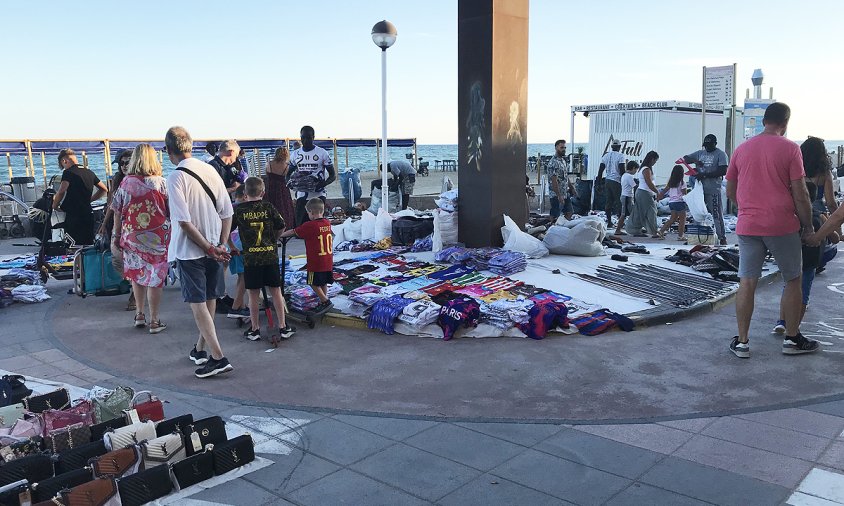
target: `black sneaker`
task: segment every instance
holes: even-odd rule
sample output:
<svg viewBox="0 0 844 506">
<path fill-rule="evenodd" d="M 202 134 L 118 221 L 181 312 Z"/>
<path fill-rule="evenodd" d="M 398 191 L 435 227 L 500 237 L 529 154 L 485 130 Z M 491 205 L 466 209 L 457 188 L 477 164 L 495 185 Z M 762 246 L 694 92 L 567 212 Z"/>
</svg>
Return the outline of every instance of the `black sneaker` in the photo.
<svg viewBox="0 0 844 506">
<path fill-rule="evenodd" d="M 804 337 L 801 333 L 798 332 L 797 336 L 791 337 L 786 337 L 783 342 L 782 354 L 793 355 L 811 353 L 819 350 L 819 343 L 815 340 Z"/>
<path fill-rule="evenodd" d="M 247 329 L 243 334 L 243 336 L 247 339 L 251 341 L 256 341 L 261 339 L 260 329 Z"/>
<path fill-rule="evenodd" d="M 205 351 L 197 351 L 197 350 L 195 345 L 189 354 L 189 359 L 193 361 L 197 365 L 202 365 L 208 362 L 208 353 Z"/>
<path fill-rule="evenodd" d="M 313 312 L 316 313 L 321 313 L 326 311 L 333 307 L 333 303 L 329 300 L 323 302 L 321 302 L 314 308 Z"/>
<path fill-rule="evenodd" d="M 226 357 L 222 357 L 219 361 L 211 358 L 206 362 L 204 366 L 195 371 L 195 376 L 199 378 L 205 378 L 232 371 L 234 369 Z"/>
<path fill-rule="evenodd" d="M 737 357 L 742 358 L 749 358 L 750 354 L 749 343 L 743 343 L 739 342 L 738 336 L 734 336 L 730 345 L 730 349 Z"/>
<path fill-rule="evenodd" d="M 217 300 L 215 312 L 217 314 L 227 314 L 231 308 L 234 302 L 232 298 L 228 296 L 224 296 L 226 297 L 218 298 Z"/>
<path fill-rule="evenodd" d="M 290 339 L 295 333 L 297 328 L 287 325 L 284 327 L 279 329 L 279 336 L 283 339 Z"/>
</svg>

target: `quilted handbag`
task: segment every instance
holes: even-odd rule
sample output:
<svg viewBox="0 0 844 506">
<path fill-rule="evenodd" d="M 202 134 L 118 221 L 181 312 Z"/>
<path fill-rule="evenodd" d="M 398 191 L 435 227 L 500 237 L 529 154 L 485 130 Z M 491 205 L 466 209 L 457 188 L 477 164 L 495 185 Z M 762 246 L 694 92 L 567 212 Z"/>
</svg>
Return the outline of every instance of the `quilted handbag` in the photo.
<svg viewBox="0 0 844 506">
<path fill-rule="evenodd" d="M 70 489 L 74 487 L 88 482 L 94 479 L 90 468 L 82 468 L 65 473 L 37 482 L 31 486 L 33 501 L 49 501 L 58 495 L 63 489 Z"/>
<path fill-rule="evenodd" d="M 91 459 L 90 463 L 93 470 L 93 474 L 98 477 L 105 476 L 112 476 L 119 478 L 131 475 L 139 471 L 142 462 L 140 451 L 138 445 L 133 445 L 128 447 L 109 452 L 99 457 Z"/>
<path fill-rule="evenodd" d="M 149 502 L 154 501 L 171 493 L 173 489 L 173 484 L 170 478 L 168 466 L 156 466 L 156 467 L 139 472 L 131 476 L 118 480 L 119 493 L 122 501 L 122 506 L 140 506 Z"/>
<path fill-rule="evenodd" d="M 0 380 L 0 407 L 6 406 L 19 403 L 25 398 L 32 394 L 32 390 L 25 386 L 24 376 L 18 375 L 4 375 Z"/>
<path fill-rule="evenodd" d="M 154 422 L 150 422 L 138 423 L 119 428 L 111 432 L 106 432 L 104 438 L 107 448 L 114 449 L 123 448 L 130 445 L 137 444 L 145 440 L 150 440 L 156 438 L 155 426 Z"/>
<path fill-rule="evenodd" d="M 156 422 L 163 420 L 165 418 L 164 414 L 163 403 L 158 397 L 153 396 L 150 391 L 142 391 L 135 394 L 131 402 L 131 408 L 136 411 L 141 422 L 151 421 Z"/>
<path fill-rule="evenodd" d="M 94 412 L 94 421 L 98 423 L 115 418 L 123 416 L 123 411 L 129 409 L 131 401 L 134 396 L 134 391 L 128 387 L 119 386 L 103 399 L 94 398 L 93 402 Z"/>
<path fill-rule="evenodd" d="M 214 476 L 214 465 L 213 454 L 210 450 L 196 454 L 172 465 L 171 472 L 179 489 L 183 489 L 191 486 L 211 478 Z"/>
<path fill-rule="evenodd" d="M 193 422 L 193 417 L 191 413 L 173 418 L 162 420 L 156 424 L 156 433 L 158 437 L 177 432 L 189 437 L 190 432 L 190 426 Z"/>
<path fill-rule="evenodd" d="M 31 483 L 35 483 L 53 476 L 53 464 L 51 458 L 44 454 L 38 454 L 36 455 L 30 455 L 0 466 L 0 486 L 8 485 L 17 481 L 25 479 Z"/>
<path fill-rule="evenodd" d="M 92 458 L 102 456 L 108 452 L 103 441 L 100 440 L 85 444 L 63 452 L 59 453 L 55 466 L 57 474 L 62 474 L 85 467 Z"/>
<path fill-rule="evenodd" d="M 220 475 L 242 466 L 254 460 L 254 442 L 249 434 L 244 434 L 223 443 L 215 445 L 212 450 L 213 454 L 214 470 L 216 475 Z"/>
<path fill-rule="evenodd" d="M 39 415 L 29 414 L 25 414 L 24 417 L 18 419 L 10 431 L 10 436 L 21 437 L 28 437 L 43 436 L 43 421 Z"/>
<path fill-rule="evenodd" d="M 105 433 L 111 431 L 124 427 L 128 424 L 125 417 L 121 416 L 121 417 L 116 418 L 92 425 L 91 428 L 91 441 L 102 440 Z"/>
<path fill-rule="evenodd" d="M 190 433 L 187 442 L 187 451 L 189 455 L 199 452 L 209 444 L 216 444 L 225 442 L 228 439 L 225 428 L 225 423 L 220 416 L 213 416 L 207 418 L 195 421 L 190 427 Z"/>
<path fill-rule="evenodd" d="M 0 449 L 0 462 L 9 462 L 31 455 L 39 454 L 43 453 L 43 439 L 39 436 L 12 443 L 1 448 Z"/>
<path fill-rule="evenodd" d="M 164 464 L 172 464 L 181 461 L 186 457 L 186 451 L 182 433 L 174 433 L 153 439 L 141 445 L 141 450 L 145 469 L 149 469 L 156 466 Z"/>
<path fill-rule="evenodd" d="M 8 405 L 0 408 L 0 428 L 10 428 L 14 426 L 17 420 L 23 416 L 25 412 L 25 406 L 21 403 L 15 403 L 17 404 Z"/>
<path fill-rule="evenodd" d="M 26 494 L 29 489 L 29 483 L 25 480 L 21 480 L 8 485 L 0 487 L 0 505 L 5 506 L 20 506 L 22 503 L 21 499 L 23 494 Z M 29 503 L 23 503 L 24 504 L 29 505 Z"/>
<path fill-rule="evenodd" d="M 58 429 L 79 423 L 88 426 L 92 425 L 93 421 L 93 409 L 91 403 L 86 400 L 82 400 L 76 406 L 62 410 L 47 410 L 42 413 L 42 417 L 45 425 L 45 434 Z"/>
<path fill-rule="evenodd" d="M 45 447 L 53 453 L 59 453 L 91 442 L 91 438 L 90 427 L 80 423 L 72 425 L 49 432 L 45 438 Z"/>
<path fill-rule="evenodd" d="M 63 388 L 44 394 L 31 396 L 23 400 L 24 405 L 28 412 L 39 413 L 51 409 L 61 410 L 70 406 L 70 399 L 68 389 Z"/>
<path fill-rule="evenodd" d="M 62 492 L 61 504 L 65 506 L 122 506 L 121 500 L 118 490 L 116 482 L 113 478 L 106 477 L 95 479 Z"/>
</svg>

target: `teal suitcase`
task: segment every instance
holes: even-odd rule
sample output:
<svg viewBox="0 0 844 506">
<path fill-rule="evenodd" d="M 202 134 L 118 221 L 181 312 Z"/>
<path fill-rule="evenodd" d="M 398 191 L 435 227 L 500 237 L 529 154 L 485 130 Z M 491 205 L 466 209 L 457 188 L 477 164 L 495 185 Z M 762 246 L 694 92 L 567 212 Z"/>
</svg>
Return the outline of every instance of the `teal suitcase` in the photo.
<svg viewBox="0 0 844 506">
<path fill-rule="evenodd" d="M 83 297 L 90 295 L 115 295 L 128 293 L 130 289 L 129 283 L 122 278 L 122 273 L 117 273 L 112 264 L 112 253 L 108 250 L 100 250 L 97 245 L 83 248 L 74 255 L 73 275 L 74 281 L 74 292 Z"/>
</svg>

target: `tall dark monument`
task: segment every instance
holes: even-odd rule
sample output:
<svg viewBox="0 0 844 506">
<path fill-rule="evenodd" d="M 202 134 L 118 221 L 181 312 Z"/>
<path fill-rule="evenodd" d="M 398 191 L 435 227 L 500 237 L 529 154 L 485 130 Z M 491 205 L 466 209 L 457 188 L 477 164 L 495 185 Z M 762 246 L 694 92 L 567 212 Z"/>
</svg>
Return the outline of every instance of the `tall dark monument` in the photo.
<svg viewBox="0 0 844 506">
<path fill-rule="evenodd" d="M 500 245 L 502 241 L 500 230 L 505 213 L 521 225 L 526 222 L 525 187 L 528 63 L 528 0 L 458 0 L 458 83 L 459 139 L 458 144 L 459 184 L 459 240 L 470 247 Z"/>
</svg>

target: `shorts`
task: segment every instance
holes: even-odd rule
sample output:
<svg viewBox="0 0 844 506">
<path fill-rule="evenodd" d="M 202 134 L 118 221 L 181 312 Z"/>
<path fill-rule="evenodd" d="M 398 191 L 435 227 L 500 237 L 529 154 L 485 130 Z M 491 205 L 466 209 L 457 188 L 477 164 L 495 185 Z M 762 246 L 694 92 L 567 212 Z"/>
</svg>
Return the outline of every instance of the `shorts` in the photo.
<svg viewBox="0 0 844 506">
<path fill-rule="evenodd" d="M 225 293 L 224 272 L 223 265 L 207 256 L 199 259 L 185 260 L 177 260 L 177 264 L 183 298 L 187 303 L 201 303 L 222 297 Z"/>
<path fill-rule="evenodd" d="M 308 271 L 307 276 L 307 284 L 313 286 L 325 286 L 329 284 L 333 284 L 333 271 L 316 272 Z"/>
<path fill-rule="evenodd" d="M 240 274 L 244 274 L 244 264 L 243 259 L 241 255 L 237 255 L 231 257 L 229 264 L 229 272 L 234 275 Z"/>
<path fill-rule="evenodd" d="M 684 212 L 688 210 L 687 205 L 684 201 L 679 201 L 677 202 L 669 202 L 668 205 L 670 211 L 675 212 Z"/>
<path fill-rule="evenodd" d="M 767 251 L 770 251 L 773 255 L 784 281 L 790 281 L 800 276 L 802 272 L 802 247 L 800 233 L 795 233 L 779 236 L 758 236 L 738 235 L 738 242 L 740 255 L 738 274 L 740 278 L 754 278 L 758 279 L 761 275 L 764 261 Z"/>
<path fill-rule="evenodd" d="M 244 277 L 244 284 L 246 289 L 259 289 L 265 287 L 281 287 L 280 272 L 278 264 L 274 265 L 268 265 L 246 266 L 243 271 Z"/>
<path fill-rule="evenodd" d="M 628 217 L 631 215 L 632 210 L 634 206 L 633 197 L 631 196 L 621 196 L 621 216 Z"/>
</svg>

